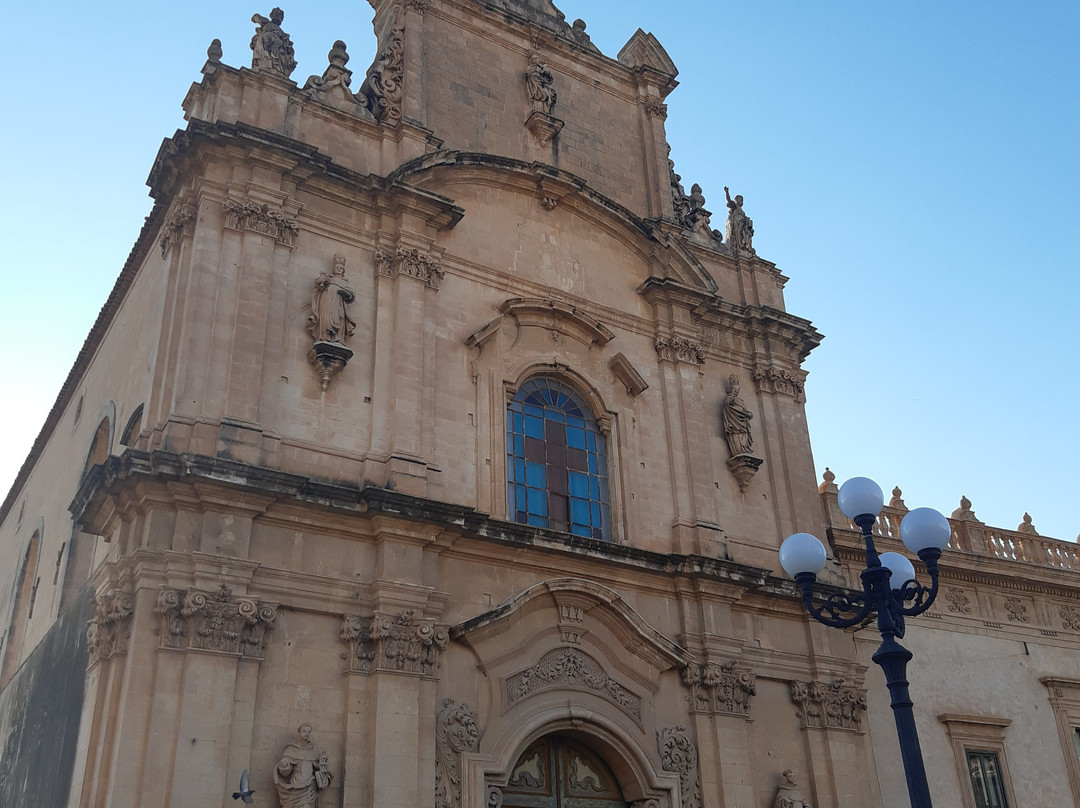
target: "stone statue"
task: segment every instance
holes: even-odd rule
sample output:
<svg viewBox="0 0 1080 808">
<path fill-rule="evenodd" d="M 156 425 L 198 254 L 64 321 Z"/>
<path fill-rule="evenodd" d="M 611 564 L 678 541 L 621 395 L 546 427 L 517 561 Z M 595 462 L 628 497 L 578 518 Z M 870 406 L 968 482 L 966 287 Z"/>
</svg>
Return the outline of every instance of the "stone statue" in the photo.
<svg viewBox="0 0 1080 808">
<path fill-rule="evenodd" d="M 289 36 L 280 28 L 284 15 L 283 10 L 275 6 L 268 19 L 257 13 L 253 15 L 252 21 L 258 26 L 249 46 L 253 50 L 252 69 L 257 71 L 266 70 L 277 74 L 285 78 L 289 77 L 297 65 L 293 45 Z"/>
<path fill-rule="evenodd" d="M 557 101 L 557 94 L 553 86 L 554 78 L 548 66 L 544 63 L 539 54 L 533 54 L 530 58 L 530 63 L 524 74 L 527 90 L 533 110 L 551 115 Z"/>
<path fill-rule="evenodd" d="M 739 377 L 735 374 L 730 374 L 728 382 L 728 392 L 722 404 L 722 421 L 726 439 L 732 456 L 745 455 L 751 452 L 753 441 L 750 423 L 753 417 L 752 413 L 748 410 L 740 396 L 740 384 Z"/>
<path fill-rule="evenodd" d="M 330 786 L 333 777 L 328 768 L 327 754 L 323 752 L 316 754 L 311 738 L 312 730 L 311 724 L 306 722 L 298 728 L 299 741 L 295 741 L 286 746 L 274 772 L 274 780 L 280 802 L 281 808 L 318 808 L 318 793 Z"/>
<path fill-rule="evenodd" d="M 307 327 L 316 341 L 343 343 L 355 332 L 356 323 L 348 314 L 347 305 L 355 300 L 355 292 L 344 278 L 345 258 L 341 253 L 336 253 L 333 260 L 333 275 L 328 275 L 323 271 L 313 285 L 311 299 L 311 313 L 308 318 Z"/>
<path fill-rule="evenodd" d="M 775 799 L 773 808 L 812 808 L 803 798 L 795 781 L 795 771 L 791 769 L 786 769 L 783 773 L 784 782 L 780 785 Z"/>
<path fill-rule="evenodd" d="M 743 197 L 737 194 L 733 200 L 727 186 L 724 187 L 729 211 L 726 236 L 727 243 L 734 249 L 742 250 L 754 254 L 752 243 L 754 232 L 753 223 L 743 210 Z"/>
</svg>

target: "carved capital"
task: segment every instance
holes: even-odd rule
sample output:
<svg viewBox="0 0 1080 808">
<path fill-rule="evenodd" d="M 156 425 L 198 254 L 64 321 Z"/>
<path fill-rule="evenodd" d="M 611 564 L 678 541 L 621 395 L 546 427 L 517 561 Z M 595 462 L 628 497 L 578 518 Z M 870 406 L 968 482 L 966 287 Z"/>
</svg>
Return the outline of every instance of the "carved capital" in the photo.
<svg viewBox="0 0 1080 808">
<path fill-rule="evenodd" d="M 663 770 L 678 774 L 680 783 L 680 805 L 686 808 L 701 808 L 702 802 L 698 764 L 698 755 L 696 746 L 683 726 L 679 725 L 662 729 L 657 731 L 657 742 Z"/>
<path fill-rule="evenodd" d="M 752 377 L 759 392 L 784 394 L 792 397 L 798 403 L 805 401 L 804 386 L 804 375 L 800 373 L 795 373 L 772 366 L 755 365 L 752 371 Z"/>
<path fill-rule="evenodd" d="M 701 343 L 678 336 L 667 337 L 657 336 L 654 343 L 658 355 L 661 361 L 677 361 L 700 365 L 704 364 L 704 351 Z"/>
<path fill-rule="evenodd" d="M 415 11 L 421 14 L 423 14 L 430 8 L 432 0 L 404 0 L 404 5 L 405 9 Z"/>
<path fill-rule="evenodd" d="M 234 654 L 244 658 L 261 659 L 267 631 L 274 626 L 278 606 L 248 597 L 233 598 L 230 588 L 223 584 L 216 592 L 210 593 L 190 588 L 183 591 L 164 587 L 160 590 L 155 611 L 160 616 L 159 647 L 177 650 L 193 650 Z"/>
<path fill-rule="evenodd" d="M 797 714 L 801 720 L 804 729 L 817 727 L 861 730 L 862 713 L 867 710 L 866 691 L 852 685 L 842 677 L 838 677 L 831 684 L 815 681 L 807 683 L 796 681 L 791 683 L 791 693 L 793 702 L 797 705 Z"/>
<path fill-rule="evenodd" d="M 378 670 L 387 670 L 433 676 L 437 670 L 439 655 L 450 640 L 446 627 L 436 626 L 432 619 L 417 619 L 413 610 L 405 610 L 395 616 L 377 612 L 372 618 L 344 616 L 340 636 L 348 646 L 348 671 L 368 674 Z"/>
<path fill-rule="evenodd" d="M 241 202 L 228 198 L 224 203 L 226 228 L 241 231 L 253 231 L 274 238 L 277 243 L 291 248 L 300 232 L 300 227 L 297 221 L 289 216 L 282 209 L 272 209 L 269 205 L 250 202 Z"/>
<path fill-rule="evenodd" d="M 114 655 L 126 653 L 130 634 L 130 625 L 135 605 L 134 595 L 130 592 L 110 590 L 106 593 L 94 596 L 91 601 L 93 615 L 87 626 L 87 637 L 91 666 Z"/>
<path fill-rule="evenodd" d="M 658 99 L 653 98 L 649 98 L 642 101 L 642 107 L 647 116 L 651 118 L 655 117 L 665 121 L 668 114 L 668 109 L 667 105 Z"/>
<path fill-rule="evenodd" d="M 578 648 L 564 647 L 551 650 L 544 654 L 534 666 L 504 679 L 505 704 L 507 708 L 532 694 L 553 689 L 575 689 L 593 693 L 613 703 L 638 721 L 642 719 L 642 702 L 641 698 L 608 676 L 599 662 Z M 563 633 L 574 633 L 570 628 Z"/>
<path fill-rule="evenodd" d="M 179 242 L 182 237 L 193 233 L 197 212 L 194 207 L 185 203 L 179 203 L 168 215 L 163 225 L 159 242 L 162 257 L 166 256 L 170 247 L 174 244 Z"/>
<path fill-rule="evenodd" d="M 375 255 L 376 269 L 379 274 L 391 278 L 403 275 L 417 279 L 433 289 L 438 290 L 445 273 L 434 256 L 416 249 L 400 247 L 394 253 L 384 250 L 377 250 Z"/>
<path fill-rule="evenodd" d="M 461 808 L 461 754 L 476 749 L 479 734 L 475 715 L 467 706 L 447 697 L 436 719 L 436 759 L 435 808 Z"/>
<path fill-rule="evenodd" d="M 745 716 L 749 715 L 751 697 L 756 694 L 756 675 L 752 669 L 746 666 L 740 666 L 735 660 L 722 665 L 711 663 L 707 665 L 689 665 L 683 669 L 683 680 L 691 692 L 691 712 Z"/>
</svg>

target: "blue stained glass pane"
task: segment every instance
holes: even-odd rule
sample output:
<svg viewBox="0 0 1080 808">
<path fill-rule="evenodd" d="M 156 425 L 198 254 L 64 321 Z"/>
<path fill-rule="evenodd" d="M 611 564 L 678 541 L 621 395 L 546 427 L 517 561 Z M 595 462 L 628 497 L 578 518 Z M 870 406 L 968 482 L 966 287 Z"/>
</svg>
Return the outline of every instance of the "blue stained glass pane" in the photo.
<svg viewBox="0 0 1080 808">
<path fill-rule="evenodd" d="M 515 498 L 517 511 L 522 512 L 527 512 L 526 501 L 526 491 L 525 487 L 520 485 L 515 487 Z"/>
<path fill-rule="evenodd" d="M 546 517 L 542 516 L 534 515 L 529 515 L 527 523 L 532 526 L 543 527 L 547 527 L 547 521 Z"/>
<path fill-rule="evenodd" d="M 598 526 L 602 524 L 601 507 L 598 502 L 592 502 L 591 507 L 592 525 Z"/>
<path fill-rule="evenodd" d="M 585 433 L 583 429 L 577 429 L 568 427 L 566 431 L 566 438 L 567 446 L 574 448 L 585 449 Z"/>
<path fill-rule="evenodd" d="M 591 451 L 595 451 L 596 447 L 596 437 L 595 433 L 590 430 L 586 434 L 586 438 L 587 448 Z"/>
<path fill-rule="evenodd" d="M 569 425 L 585 428 L 585 421 L 580 415 L 580 411 L 575 408 L 572 410 L 568 408 L 567 411 L 568 415 L 566 420 Z M 576 412 L 578 415 L 571 414 Z"/>
<path fill-rule="evenodd" d="M 524 438 L 520 435 L 514 435 L 514 454 L 520 457 L 524 457 Z"/>
<path fill-rule="evenodd" d="M 520 434 L 523 430 L 523 424 L 522 415 L 519 411 L 512 414 L 512 426 L 513 432 Z"/>
<path fill-rule="evenodd" d="M 597 470 L 598 466 L 597 461 L 597 456 L 593 453 L 590 452 L 588 455 L 588 469 L 591 474 L 597 474 Z"/>
<path fill-rule="evenodd" d="M 547 491 L 527 488 L 527 510 L 530 515 L 537 515 L 547 517 Z"/>
<path fill-rule="evenodd" d="M 570 502 L 570 514 L 571 522 L 576 525 L 590 525 L 590 505 L 588 501 L 571 497 Z"/>
<path fill-rule="evenodd" d="M 573 524 L 570 529 L 572 534 L 577 535 L 589 537 L 590 533 L 590 529 L 587 525 L 583 525 Z"/>
<path fill-rule="evenodd" d="M 589 498 L 589 476 L 580 472 L 568 471 L 569 485 L 569 492 L 572 497 L 576 497 Z"/>
<path fill-rule="evenodd" d="M 524 407 L 525 414 L 543 418 L 544 413 L 543 408 L 541 407 L 526 403 Z"/>
<path fill-rule="evenodd" d="M 595 476 L 589 476 L 589 495 L 591 499 L 598 501 L 600 498 L 598 481 Z"/>
<path fill-rule="evenodd" d="M 520 458 L 516 458 L 514 464 L 514 480 L 517 482 L 524 483 L 525 479 L 525 461 Z"/>
<path fill-rule="evenodd" d="M 537 488 L 546 488 L 546 465 L 534 462 L 526 462 L 526 471 L 525 480 L 528 485 Z"/>
<path fill-rule="evenodd" d="M 545 413 L 545 418 L 559 423 L 565 423 L 565 416 L 562 411 L 554 410 L 547 410 Z"/>
<path fill-rule="evenodd" d="M 544 439 L 544 433 L 543 419 L 529 415 L 525 418 L 524 427 L 525 436 Z"/>
</svg>

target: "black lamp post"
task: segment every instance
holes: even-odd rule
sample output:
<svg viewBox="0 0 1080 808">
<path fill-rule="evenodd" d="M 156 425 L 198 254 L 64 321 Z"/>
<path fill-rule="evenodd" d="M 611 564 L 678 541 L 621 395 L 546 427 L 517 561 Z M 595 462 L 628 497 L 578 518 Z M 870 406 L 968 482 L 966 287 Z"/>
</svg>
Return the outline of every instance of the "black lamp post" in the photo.
<svg viewBox="0 0 1080 808">
<path fill-rule="evenodd" d="M 875 481 L 857 476 L 840 487 L 838 499 L 841 511 L 861 529 L 866 549 L 866 567 L 861 574 L 863 593 L 854 595 L 835 593 L 815 606 L 813 588 L 816 576 L 826 564 L 826 551 L 821 542 L 811 534 L 799 533 L 786 538 L 779 551 L 781 565 L 801 587 L 804 605 L 814 618 L 825 625 L 837 628 L 848 628 L 875 617 L 882 641 L 872 660 L 883 669 L 889 690 L 912 808 L 932 808 L 928 785 L 913 713 L 905 667 L 913 654 L 896 641 L 905 634 L 904 617 L 924 613 L 935 600 L 938 590 L 938 561 L 951 536 L 951 527 L 943 515 L 929 507 L 910 510 L 902 520 L 900 530 L 902 543 L 922 560 L 931 579 L 930 588 L 917 583 L 913 564 L 900 553 L 878 553 L 873 542 L 872 528 L 884 504 L 884 496 Z"/>
</svg>

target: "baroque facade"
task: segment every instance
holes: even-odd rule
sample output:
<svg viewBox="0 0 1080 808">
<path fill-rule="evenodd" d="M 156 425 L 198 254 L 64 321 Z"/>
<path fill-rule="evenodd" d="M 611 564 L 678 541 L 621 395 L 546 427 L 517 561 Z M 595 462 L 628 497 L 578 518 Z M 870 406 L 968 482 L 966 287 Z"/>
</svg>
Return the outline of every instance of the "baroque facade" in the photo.
<svg viewBox="0 0 1080 808">
<path fill-rule="evenodd" d="M 149 177 L 154 208 L 0 514 L 0 546 L 10 563 L 0 575 L 0 729 L 0 803 L 84 806 L 226 806 L 253 790 L 257 804 L 450 808 L 581 804 L 645 808 L 862 807 L 900 804 L 904 780 L 871 629 L 841 632 L 813 624 L 775 558 L 781 538 L 799 530 L 828 538 L 831 562 L 821 581 L 838 588 L 857 584 L 859 533 L 838 511 L 832 472 L 817 482 L 804 413 L 804 360 L 822 339 L 810 322 L 785 311 L 783 274 L 753 246 L 754 223 L 727 188 L 727 228 L 714 230 L 700 185 L 684 191 L 663 131 L 677 70 L 657 39 L 639 29 L 611 59 L 547 0 L 372 0 L 378 49 L 362 81 L 354 81 L 345 42 L 334 42 L 325 70 L 300 84 L 284 13 L 255 14 L 250 67 L 228 66 L 218 40 L 183 103 L 187 127 L 163 143 Z M 909 633 L 917 720 L 938 804 L 978 808 L 981 788 L 1000 788 L 1009 805 L 1080 803 L 1080 561 L 1074 544 L 1039 537 L 1028 519 L 1014 532 L 984 526 L 965 499 L 955 514 L 936 607 Z M 878 523 L 883 549 L 893 549 L 905 506 L 898 490 Z"/>
</svg>

